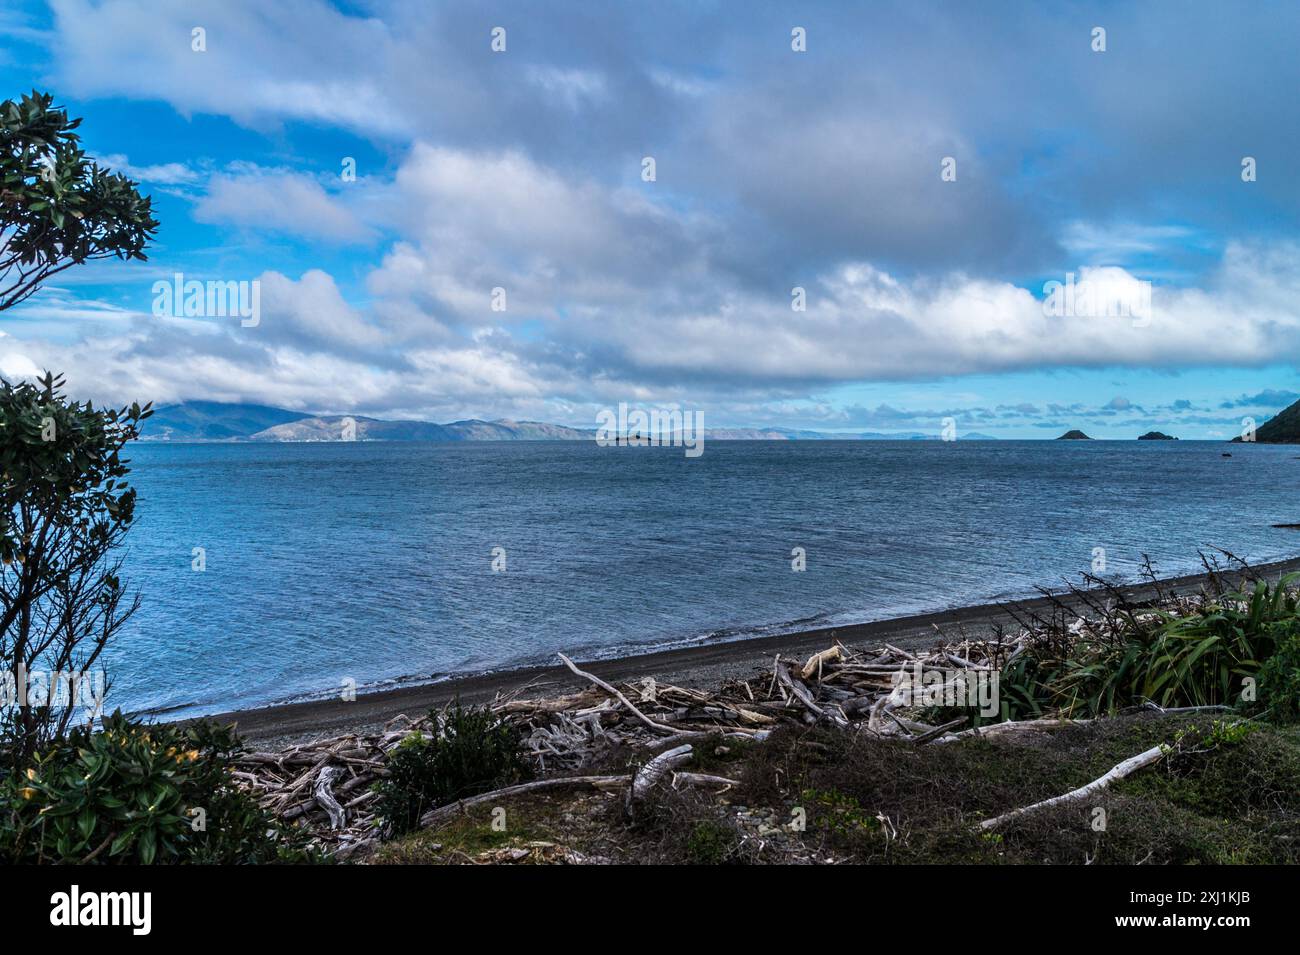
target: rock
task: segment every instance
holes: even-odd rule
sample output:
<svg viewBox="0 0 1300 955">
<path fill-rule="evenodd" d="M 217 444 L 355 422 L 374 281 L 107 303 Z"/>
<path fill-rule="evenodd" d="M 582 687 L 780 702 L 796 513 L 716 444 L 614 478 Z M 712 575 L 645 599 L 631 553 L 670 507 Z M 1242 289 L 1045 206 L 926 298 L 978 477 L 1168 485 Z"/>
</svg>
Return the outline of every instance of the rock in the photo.
<svg viewBox="0 0 1300 955">
<path fill-rule="evenodd" d="M 1091 440 L 1091 438 L 1080 430 L 1074 429 L 1067 432 L 1059 437 L 1057 440 Z"/>
<path fill-rule="evenodd" d="M 1152 431 L 1139 436 L 1138 440 L 1179 440 L 1175 437 L 1158 431 Z"/>
</svg>

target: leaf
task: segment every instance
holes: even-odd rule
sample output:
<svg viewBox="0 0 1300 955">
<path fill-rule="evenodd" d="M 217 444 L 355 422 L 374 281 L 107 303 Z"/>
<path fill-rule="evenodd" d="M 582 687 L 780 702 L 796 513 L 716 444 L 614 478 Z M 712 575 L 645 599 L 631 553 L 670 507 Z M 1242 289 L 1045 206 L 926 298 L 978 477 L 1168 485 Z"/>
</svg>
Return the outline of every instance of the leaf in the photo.
<svg viewBox="0 0 1300 955">
<path fill-rule="evenodd" d="M 139 847 L 139 857 L 142 864 L 149 865 L 153 863 L 157 848 L 157 835 L 155 829 L 149 828 L 144 831 L 141 837 Z"/>
</svg>

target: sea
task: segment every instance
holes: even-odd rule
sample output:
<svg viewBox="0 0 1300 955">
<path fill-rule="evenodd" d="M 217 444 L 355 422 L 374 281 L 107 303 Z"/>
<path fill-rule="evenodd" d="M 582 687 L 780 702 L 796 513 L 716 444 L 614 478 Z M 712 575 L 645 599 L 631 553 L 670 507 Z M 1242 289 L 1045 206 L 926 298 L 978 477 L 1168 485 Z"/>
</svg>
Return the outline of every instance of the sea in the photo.
<svg viewBox="0 0 1300 955">
<path fill-rule="evenodd" d="M 124 578 L 142 602 L 103 659 L 111 681 L 108 708 L 178 717 L 287 702 L 556 661 L 557 651 L 586 660 L 858 622 L 1029 596 L 1095 570 L 1113 579 L 1136 579 L 1147 557 L 1163 576 L 1196 571 L 1202 554 L 1222 549 L 1255 563 L 1300 556 L 1300 532 L 1271 525 L 1300 522 L 1300 448 L 1190 441 L 710 441 L 697 458 L 676 447 L 599 447 L 593 442 L 141 443 L 130 449 L 138 517 L 127 538 Z"/>
</svg>

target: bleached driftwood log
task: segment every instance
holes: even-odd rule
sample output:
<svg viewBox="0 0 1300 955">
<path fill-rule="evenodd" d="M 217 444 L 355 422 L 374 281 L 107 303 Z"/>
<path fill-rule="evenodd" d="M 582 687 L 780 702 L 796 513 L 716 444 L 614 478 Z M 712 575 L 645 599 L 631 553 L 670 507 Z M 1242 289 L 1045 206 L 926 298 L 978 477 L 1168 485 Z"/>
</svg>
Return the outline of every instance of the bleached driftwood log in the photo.
<svg viewBox="0 0 1300 955">
<path fill-rule="evenodd" d="M 841 660 L 841 648 L 838 644 L 828 649 L 815 654 L 805 663 L 801 671 L 801 679 L 808 680 L 815 676 L 820 677 L 824 664 Z"/>
<path fill-rule="evenodd" d="M 673 785 L 675 789 L 679 784 L 705 786 L 733 787 L 739 785 L 739 781 L 725 777 L 709 774 L 686 772 L 678 772 L 673 774 Z"/>
<path fill-rule="evenodd" d="M 787 664 L 778 657 L 775 664 L 776 675 L 778 679 L 806 709 L 820 719 L 829 720 L 839 726 L 847 726 L 848 720 L 833 706 L 823 708 L 814 700 L 810 691 L 803 683 L 793 677 Z"/>
<path fill-rule="evenodd" d="M 1024 731 L 1042 731 L 1062 728 L 1089 721 L 1066 719 L 1038 719 L 1034 720 L 1011 721 L 970 728 L 957 733 L 950 733 L 935 741 L 936 745 L 973 737 L 998 737 Z"/>
<path fill-rule="evenodd" d="M 333 794 L 333 782 L 344 771 L 336 766 L 324 765 L 318 773 L 312 791 L 316 803 L 325 810 L 329 818 L 331 828 L 338 829 L 345 827 L 346 812 Z"/>
<path fill-rule="evenodd" d="M 1084 786 L 1062 795 L 1019 808 L 979 823 L 979 828 L 985 830 L 995 828 L 1012 819 L 1046 808 L 1082 800 L 1106 788 L 1112 783 L 1160 760 L 1168 750 L 1165 744 L 1160 744 L 1118 764 L 1101 777 Z"/>
<path fill-rule="evenodd" d="M 423 815 L 420 820 L 421 827 L 427 827 L 444 822 L 467 809 L 519 795 L 542 791 L 569 789 L 592 788 L 604 790 L 621 787 L 630 783 L 633 778 L 629 773 L 620 775 L 580 776 L 537 780 L 508 787 L 460 800 L 455 803 L 433 809 Z"/>
<path fill-rule="evenodd" d="M 564 653 L 558 653 L 558 657 L 572 672 L 594 683 L 615 697 L 635 716 L 650 728 L 660 732 L 683 735 L 682 731 L 676 728 L 659 723 L 651 719 L 642 712 L 620 691 L 612 685 L 590 673 L 579 669 Z"/>
<path fill-rule="evenodd" d="M 637 804 L 648 794 L 665 774 L 690 761 L 693 755 L 693 745 L 686 743 L 659 754 L 647 761 L 635 775 L 627 793 L 625 807 L 629 818 L 633 815 Z"/>
</svg>

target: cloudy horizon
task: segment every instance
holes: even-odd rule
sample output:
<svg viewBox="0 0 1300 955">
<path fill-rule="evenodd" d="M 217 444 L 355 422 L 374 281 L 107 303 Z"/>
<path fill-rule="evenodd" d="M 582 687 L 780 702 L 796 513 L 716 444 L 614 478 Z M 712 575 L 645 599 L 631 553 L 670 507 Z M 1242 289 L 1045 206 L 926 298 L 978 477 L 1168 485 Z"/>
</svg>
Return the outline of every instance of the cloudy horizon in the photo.
<svg viewBox="0 0 1300 955">
<path fill-rule="evenodd" d="M 0 322 L 0 375 L 64 372 L 74 395 L 104 402 L 249 401 L 304 411 L 432 420 L 515 418 L 593 427 L 598 409 L 628 402 L 703 410 L 708 426 L 939 432 L 943 421 L 998 437 L 1051 437 L 1073 427 L 1098 437 L 1129 437 L 1154 428 L 1186 438 L 1228 438 L 1300 399 L 1300 113 L 1292 89 L 1299 10 L 1279 4 L 884 4 L 849 10 L 838 5 L 704 4 L 609 5 L 492 3 L 437 8 L 413 2 L 55 0 L 20 4 L 0 28 L 0 100 L 43 88 L 82 122 L 89 152 L 142 183 L 162 224 L 148 263 L 99 262 L 68 271 Z M 254 328 L 229 318 L 157 316 L 154 287 L 178 274 L 200 281 L 259 281 L 262 315 Z M 1049 283 L 1079 283 L 1146 307 L 1137 315 L 1049 307 Z"/>
</svg>

